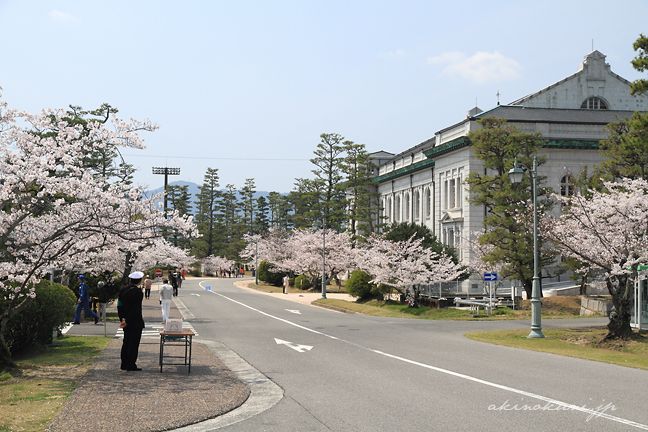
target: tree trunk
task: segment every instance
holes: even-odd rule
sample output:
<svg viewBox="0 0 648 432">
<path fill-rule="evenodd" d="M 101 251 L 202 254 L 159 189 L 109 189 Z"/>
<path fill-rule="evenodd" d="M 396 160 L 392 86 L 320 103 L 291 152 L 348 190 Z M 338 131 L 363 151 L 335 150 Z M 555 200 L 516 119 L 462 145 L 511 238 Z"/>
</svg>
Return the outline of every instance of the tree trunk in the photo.
<svg viewBox="0 0 648 432">
<path fill-rule="evenodd" d="M 603 340 L 616 339 L 628 339 L 632 331 L 630 324 L 631 314 L 630 314 L 633 291 L 634 291 L 634 278 L 624 275 L 617 277 L 617 286 L 608 277 L 606 281 L 609 291 L 612 296 L 613 309 L 610 315 L 610 321 L 607 326 L 609 331 Z"/>
<path fill-rule="evenodd" d="M 5 339 L 4 334 L 9 317 L 5 315 L 0 321 L 0 371 L 10 368 L 16 367 L 16 364 L 12 361 L 10 352 L 6 343 Z"/>
<path fill-rule="evenodd" d="M 582 276 L 580 290 L 580 295 L 587 295 L 587 287 L 588 273 L 586 273 L 586 274 Z"/>
</svg>

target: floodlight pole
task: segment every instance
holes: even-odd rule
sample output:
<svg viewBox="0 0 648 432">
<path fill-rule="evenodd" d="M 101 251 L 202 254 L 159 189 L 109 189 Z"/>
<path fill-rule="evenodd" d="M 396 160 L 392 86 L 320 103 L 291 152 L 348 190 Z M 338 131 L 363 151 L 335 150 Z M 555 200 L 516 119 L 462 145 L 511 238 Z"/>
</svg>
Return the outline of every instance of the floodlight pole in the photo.
<svg viewBox="0 0 648 432">
<path fill-rule="evenodd" d="M 167 195 L 168 175 L 180 175 L 180 168 L 160 167 L 152 167 L 152 174 L 164 174 L 164 211 L 166 216 L 167 206 Z"/>
<path fill-rule="evenodd" d="M 532 318 L 531 332 L 527 338 L 545 338 L 542 332 L 541 319 L 541 294 L 538 271 L 539 267 L 538 228 L 538 224 L 537 217 L 538 213 L 537 208 L 537 160 L 535 155 L 533 161 L 533 170 L 529 170 L 524 164 L 515 162 L 514 167 L 509 172 L 509 178 L 512 184 L 516 184 L 521 182 L 524 171 L 531 173 L 533 184 L 533 225 L 534 247 L 534 275 L 532 281 L 532 296 L 531 300 Z"/>
</svg>

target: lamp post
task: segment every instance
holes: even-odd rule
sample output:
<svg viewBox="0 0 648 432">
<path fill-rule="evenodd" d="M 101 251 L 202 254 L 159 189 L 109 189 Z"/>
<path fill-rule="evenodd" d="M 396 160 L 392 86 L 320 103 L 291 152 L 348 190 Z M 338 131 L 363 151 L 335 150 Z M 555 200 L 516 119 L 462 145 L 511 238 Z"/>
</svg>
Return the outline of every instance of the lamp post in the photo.
<svg viewBox="0 0 648 432">
<path fill-rule="evenodd" d="M 322 256 L 323 260 L 322 286 L 321 290 L 322 294 L 321 299 L 325 299 L 327 298 L 326 293 L 326 277 L 325 256 L 325 231 L 326 227 L 325 220 L 323 217 L 322 221 L 323 229 L 323 252 Z"/>
<path fill-rule="evenodd" d="M 525 171 L 530 172 L 532 178 L 533 208 L 533 226 L 534 248 L 534 275 L 532 281 L 532 296 L 531 300 L 532 318 L 531 332 L 527 338 L 544 338 L 541 325 L 541 297 L 538 272 L 539 262 L 539 254 L 537 234 L 538 230 L 537 225 L 537 161 L 534 155 L 533 162 L 533 170 L 531 170 L 522 163 L 518 163 L 516 158 L 514 166 L 508 173 L 511 184 L 518 184 L 522 181 Z"/>
</svg>

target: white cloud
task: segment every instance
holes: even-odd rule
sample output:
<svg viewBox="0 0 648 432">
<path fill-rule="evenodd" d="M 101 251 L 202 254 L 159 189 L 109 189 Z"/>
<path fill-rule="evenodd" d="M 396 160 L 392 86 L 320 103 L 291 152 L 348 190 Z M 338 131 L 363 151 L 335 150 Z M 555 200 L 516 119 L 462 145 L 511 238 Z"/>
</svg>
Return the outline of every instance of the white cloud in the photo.
<svg viewBox="0 0 648 432">
<path fill-rule="evenodd" d="M 59 10 L 54 9 L 48 14 L 50 18 L 54 21 L 60 21 L 58 22 L 66 21 L 70 21 L 74 19 L 74 18 L 70 13 L 58 11 Z"/>
<path fill-rule="evenodd" d="M 398 49 L 398 50 L 382 53 L 379 54 L 379 57 L 390 58 L 400 58 L 405 56 L 405 52 L 401 49 Z"/>
<path fill-rule="evenodd" d="M 455 78 L 459 78 L 471 81 L 473 83 L 478 84 L 519 78 L 521 67 L 517 61 L 510 59 L 496 51 L 492 53 L 484 52 L 478 52 L 469 58 L 466 54 L 459 52 L 450 52 L 442 54 L 438 56 L 428 58 L 428 63 L 435 65 L 447 65 L 441 72 L 441 74 Z"/>
</svg>

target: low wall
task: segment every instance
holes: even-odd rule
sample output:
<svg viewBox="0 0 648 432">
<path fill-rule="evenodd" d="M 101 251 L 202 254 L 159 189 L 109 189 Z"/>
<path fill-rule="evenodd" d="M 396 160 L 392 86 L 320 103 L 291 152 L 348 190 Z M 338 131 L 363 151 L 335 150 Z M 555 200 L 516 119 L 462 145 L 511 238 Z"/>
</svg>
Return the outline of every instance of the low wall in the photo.
<svg viewBox="0 0 648 432">
<path fill-rule="evenodd" d="M 611 297 L 582 297 L 581 300 L 581 307 L 580 314 L 581 316 L 596 315 L 601 315 L 609 317 L 612 308 Z"/>
<path fill-rule="evenodd" d="M 545 297 L 564 296 L 575 296 L 580 295 L 580 286 L 573 286 L 569 287 L 554 289 L 549 289 L 547 290 L 543 289 L 543 293 Z"/>
</svg>

